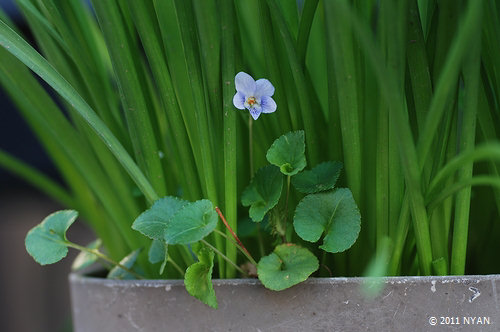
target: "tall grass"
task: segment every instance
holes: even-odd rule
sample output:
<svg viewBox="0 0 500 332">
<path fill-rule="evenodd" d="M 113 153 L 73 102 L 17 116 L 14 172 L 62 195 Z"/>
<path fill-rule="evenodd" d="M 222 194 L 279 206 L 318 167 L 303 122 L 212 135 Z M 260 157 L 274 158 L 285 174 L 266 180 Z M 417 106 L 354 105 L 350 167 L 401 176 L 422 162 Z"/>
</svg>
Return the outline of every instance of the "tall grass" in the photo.
<svg viewBox="0 0 500 332">
<path fill-rule="evenodd" d="M 140 247 L 148 246 L 148 241 L 130 228 L 132 221 L 158 197 L 177 194 L 188 200 L 207 198 L 222 209 L 231 228 L 245 237 L 248 233 L 247 213 L 239 203 L 240 195 L 252 176 L 250 171 L 266 164 L 265 153 L 275 138 L 291 130 L 305 129 L 308 165 L 328 160 L 342 160 L 345 170 L 341 183 L 350 188 L 362 214 L 362 231 L 356 245 L 345 254 L 323 258 L 335 275 L 361 275 L 371 260 L 382 257 L 384 275 L 451 274 L 500 272 L 492 252 L 498 251 L 498 243 L 489 240 L 500 236 L 500 9 L 494 0 L 386 0 L 382 1 L 310 0 L 301 1 L 275 0 L 94 0 L 90 9 L 79 0 L 17 0 L 37 44 L 30 45 L 2 13 L 0 24 L 0 82 L 57 166 L 65 183 L 58 183 L 0 149 L 0 165 L 21 177 L 60 202 L 81 212 L 115 260 Z M 242 70 L 257 78 L 268 78 L 276 88 L 277 111 L 250 123 L 246 112 L 233 108 L 234 75 Z M 218 236 L 212 239 L 215 246 L 234 262 L 239 257 L 231 242 Z M 170 257 L 184 267 L 193 261 L 187 247 L 169 248 Z M 259 228 L 256 239 L 248 238 L 250 251 L 266 245 L 270 236 L 265 228 Z M 235 277 L 235 269 L 220 259 L 218 267 L 219 277 Z M 54 99 L 33 74 L 34 72 L 58 94 Z M 145 271 L 155 278 L 143 255 L 140 261 Z M 167 277 L 177 277 L 176 269 L 168 269 Z M 252 125 L 252 140 L 249 148 L 249 129 Z"/>
</svg>

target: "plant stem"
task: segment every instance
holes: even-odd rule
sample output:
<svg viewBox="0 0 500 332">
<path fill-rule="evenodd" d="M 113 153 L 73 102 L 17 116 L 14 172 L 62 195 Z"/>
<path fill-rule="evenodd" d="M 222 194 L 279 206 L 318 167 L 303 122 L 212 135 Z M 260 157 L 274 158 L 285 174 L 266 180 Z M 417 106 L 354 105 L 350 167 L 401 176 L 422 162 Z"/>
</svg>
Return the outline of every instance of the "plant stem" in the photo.
<svg viewBox="0 0 500 332">
<path fill-rule="evenodd" d="M 260 256 L 265 256 L 265 249 L 264 245 L 261 230 L 261 226 L 259 222 L 257 225 L 257 239 Z"/>
<path fill-rule="evenodd" d="M 215 247 L 206 241 L 202 239 L 201 242 L 211 249 L 217 254 L 225 260 L 230 264 L 237 270 L 244 275 L 247 275 L 245 271 L 244 271 L 239 267 L 232 261 L 220 251 Z"/>
<path fill-rule="evenodd" d="M 291 176 L 289 174 L 287 177 L 287 190 L 285 204 L 285 215 L 283 229 L 284 229 L 283 242 L 283 243 L 287 243 L 287 237 L 286 235 L 287 231 L 288 213 L 288 203 L 289 199 L 290 187 Z"/>
<path fill-rule="evenodd" d="M 250 175 L 250 179 L 252 179 L 254 173 L 253 162 L 253 120 L 250 114 L 249 116 L 249 157 Z M 261 257 L 265 255 L 264 245 L 261 232 L 260 224 L 258 224 L 257 227 L 257 240 L 259 248 L 260 253 Z"/>
<path fill-rule="evenodd" d="M 242 249 L 246 256 L 254 263 L 255 263 L 255 261 L 252 257 L 241 241 L 232 229 L 226 220 L 224 216 L 218 207 L 215 207 L 216 212 L 218 213 L 225 226 L 229 231 L 233 237 L 236 241 L 240 249 Z"/>
<path fill-rule="evenodd" d="M 240 246 L 237 242 L 228 236 L 223 232 L 220 231 L 216 229 L 215 228 L 214 232 L 221 236 L 225 238 L 229 241 L 236 246 L 241 253 L 245 255 L 245 256 L 252 264 L 257 265 L 257 263 L 249 253 L 245 248 Z"/>
<path fill-rule="evenodd" d="M 185 273 L 184 272 L 180 267 L 174 260 L 169 257 L 168 256 L 167 261 L 171 263 L 174 268 L 184 277 Z"/>
<path fill-rule="evenodd" d="M 252 178 L 254 173 L 253 164 L 253 120 L 250 114 L 249 116 L 249 162 L 250 174 L 250 178 Z"/>
<path fill-rule="evenodd" d="M 92 254 L 105 261 L 112 264 L 113 266 L 117 266 L 133 276 L 138 279 L 144 279 L 144 277 L 133 271 L 132 270 L 108 257 L 102 253 L 97 249 L 91 249 L 68 241 L 64 243 L 64 244 L 69 247 L 82 251 Z"/>
</svg>

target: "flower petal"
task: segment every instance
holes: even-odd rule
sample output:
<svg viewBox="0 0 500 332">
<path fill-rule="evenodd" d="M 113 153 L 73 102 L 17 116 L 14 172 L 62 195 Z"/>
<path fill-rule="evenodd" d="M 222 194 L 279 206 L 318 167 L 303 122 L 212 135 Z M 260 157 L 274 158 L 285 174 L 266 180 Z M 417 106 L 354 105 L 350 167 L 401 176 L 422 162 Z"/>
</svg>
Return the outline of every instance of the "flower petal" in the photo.
<svg viewBox="0 0 500 332">
<path fill-rule="evenodd" d="M 274 86 L 273 86 L 269 80 L 265 79 L 260 79 L 256 81 L 256 85 L 255 96 L 258 97 L 267 96 L 271 96 L 274 94 L 275 90 Z"/>
<path fill-rule="evenodd" d="M 239 92 L 238 92 L 234 95 L 233 100 L 233 104 L 236 108 L 241 109 L 245 109 L 244 102 L 245 104 L 245 96 L 243 93 Z"/>
<path fill-rule="evenodd" d="M 239 72 L 235 77 L 235 86 L 237 91 L 240 92 L 246 96 L 253 96 L 255 92 L 256 88 L 256 83 L 252 77 L 246 73 L 244 72 Z"/>
<path fill-rule="evenodd" d="M 277 106 L 276 102 L 271 97 L 267 96 L 263 96 L 261 99 L 261 111 L 264 113 L 272 113 L 276 110 Z"/>
<path fill-rule="evenodd" d="M 254 120 L 257 120 L 261 113 L 261 111 L 254 108 L 250 109 L 249 110 L 251 115 Z"/>
</svg>

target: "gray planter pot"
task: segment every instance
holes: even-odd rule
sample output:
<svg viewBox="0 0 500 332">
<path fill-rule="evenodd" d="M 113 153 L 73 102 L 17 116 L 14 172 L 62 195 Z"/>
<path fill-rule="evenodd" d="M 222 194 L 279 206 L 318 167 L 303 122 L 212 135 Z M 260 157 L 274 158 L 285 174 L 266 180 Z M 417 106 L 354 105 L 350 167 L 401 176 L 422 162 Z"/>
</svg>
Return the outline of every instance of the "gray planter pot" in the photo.
<svg viewBox="0 0 500 332">
<path fill-rule="evenodd" d="M 241 279 L 233 280 L 215 280 L 214 285 L 220 309 L 212 309 L 187 294 L 182 280 L 166 281 L 118 281 L 87 277 L 77 274 L 70 274 L 70 282 L 75 332 L 138 331 L 446 331 L 500 331 L 500 275 L 452 277 L 397 277 L 373 279 L 359 278 L 335 278 L 313 279 L 284 291 L 274 292 L 266 289 L 256 280 Z M 383 286 L 377 296 L 369 296 L 362 290 Z"/>
</svg>

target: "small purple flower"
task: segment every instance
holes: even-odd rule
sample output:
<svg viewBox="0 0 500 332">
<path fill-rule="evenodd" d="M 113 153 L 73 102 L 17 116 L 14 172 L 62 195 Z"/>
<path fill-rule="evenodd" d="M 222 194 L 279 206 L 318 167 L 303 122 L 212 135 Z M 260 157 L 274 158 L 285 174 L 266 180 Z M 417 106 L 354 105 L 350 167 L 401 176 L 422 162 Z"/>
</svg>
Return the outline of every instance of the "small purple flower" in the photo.
<svg viewBox="0 0 500 332">
<path fill-rule="evenodd" d="M 235 84 L 237 92 L 233 98 L 233 103 L 236 108 L 241 109 L 248 109 L 254 120 L 257 120 L 261 113 L 271 113 L 275 111 L 277 107 L 275 101 L 271 98 L 275 90 L 274 86 L 266 79 L 260 79 L 256 81 L 248 74 L 244 72 L 239 72 L 235 77 Z"/>
</svg>

